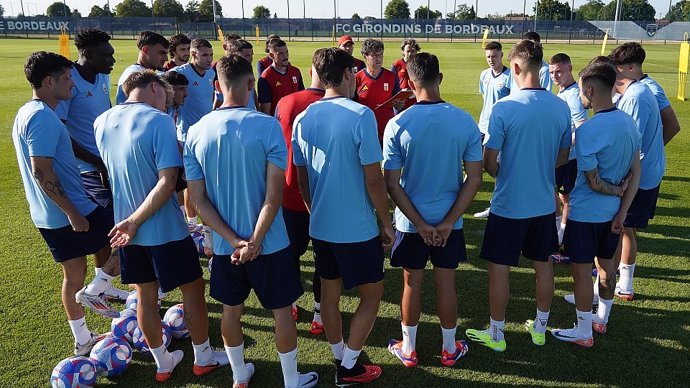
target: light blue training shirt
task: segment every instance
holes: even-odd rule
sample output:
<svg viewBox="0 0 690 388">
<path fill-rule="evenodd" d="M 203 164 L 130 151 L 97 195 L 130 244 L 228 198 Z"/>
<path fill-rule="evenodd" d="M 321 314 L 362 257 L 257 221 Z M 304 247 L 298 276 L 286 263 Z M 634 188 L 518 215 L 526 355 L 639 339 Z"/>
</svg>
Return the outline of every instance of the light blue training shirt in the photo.
<svg viewBox="0 0 690 388">
<path fill-rule="evenodd" d="M 491 68 L 486 69 L 480 74 L 479 83 L 479 91 L 483 97 L 483 105 L 478 124 L 479 131 L 484 134 L 488 134 L 488 129 L 489 119 L 494 103 L 500 99 L 510 94 L 512 81 L 510 69 L 504 66 L 501 72 L 496 75 Z"/>
</svg>

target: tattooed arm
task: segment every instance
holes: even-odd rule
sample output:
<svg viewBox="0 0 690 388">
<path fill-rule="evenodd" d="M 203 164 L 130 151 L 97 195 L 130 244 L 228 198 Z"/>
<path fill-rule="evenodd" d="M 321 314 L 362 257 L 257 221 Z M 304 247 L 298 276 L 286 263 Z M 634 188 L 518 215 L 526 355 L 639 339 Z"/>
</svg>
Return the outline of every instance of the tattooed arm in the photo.
<svg viewBox="0 0 690 388">
<path fill-rule="evenodd" d="M 79 213 L 66 194 L 63 187 L 52 166 L 53 159 L 48 157 L 31 157 L 32 173 L 36 181 L 43 192 L 66 214 L 71 225 L 74 231 L 80 232 L 89 230 L 89 224 L 85 217 Z"/>
<path fill-rule="evenodd" d="M 614 185 L 605 181 L 600 177 L 596 168 L 585 172 L 586 179 L 589 186 L 593 191 L 601 193 L 607 195 L 611 195 L 621 197 L 623 196 L 625 190 L 624 186 L 620 186 Z"/>
</svg>

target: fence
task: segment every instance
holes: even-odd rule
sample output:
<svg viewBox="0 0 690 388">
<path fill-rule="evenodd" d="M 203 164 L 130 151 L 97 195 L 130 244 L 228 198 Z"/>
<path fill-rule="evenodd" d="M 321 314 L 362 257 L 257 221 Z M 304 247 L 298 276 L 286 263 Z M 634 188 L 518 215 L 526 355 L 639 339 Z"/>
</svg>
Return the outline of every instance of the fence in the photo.
<svg viewBox="0 0 690 388">
<path fill-rule="evenodd" d="M 607 29 L 613 39 L 634 40 L 664 40 L 681 41 L 685 32 L 690 30 L 690 23 L 685 22 L 666 24 L 642 21 L 638 22 L 582 21 L 543 21 L 519 20 L 452 20 L 448 19 L 428 20 L 330 19 L 218 19 L 217 23 L 226 32 L 234 32 L 246 37 L 255 37 L 257 26 L 261 37 L 275 33 L 288 40 L 314 41 L 327 39 L 349 33 L 354 39 L 373 37 L 402 39 L 409 37 L 432 40 L 480 40 L 485 29 L 489 29 L 489 38 L 497 40 L 518 38 L 525 32 L 530 30 L 539 32 L 544 42 L 551 40 L 566 41 L 595 41 L 602 38 Z M 77 29 L 85 27 L 97 27 L 109 33 L 115 38 L 130 39 L 135 38 L 141 30 L 152 30 L 167 36 L 182 32 L 194 37 L 202 37 L 213 39 L 217 37 L 213 23 L 209 22 L 188 23 L 174 18 L 62 18 L 33 17 L 29 18 L 0 18 L 0 37 L 51 37 L 57 35 L 63 28 L 71 34 Z"/>
</svg>

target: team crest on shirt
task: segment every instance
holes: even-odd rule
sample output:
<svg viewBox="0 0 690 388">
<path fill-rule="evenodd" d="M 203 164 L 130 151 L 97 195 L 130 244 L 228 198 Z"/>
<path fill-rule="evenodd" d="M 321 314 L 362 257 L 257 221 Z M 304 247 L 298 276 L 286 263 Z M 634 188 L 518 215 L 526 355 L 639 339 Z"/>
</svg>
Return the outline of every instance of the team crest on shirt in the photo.
<svg viewBox="0 0 690 388">
<path fill-rule="evenodd" d="M 504 82 L 502 81 L 498 84 L 498 88 L 500 89 L 504 87 Z"/>
<path fill-rule="evenodd" d="M 388 83 L 384 83 L 383 86 L 384 91 L 389 91 L 389 85 Z"/>
<path fill-rule="evenodd" d="M 292 79 L 293 83 L 297 84 L 298 82 L 298 81 L 296 76 L 292 76 Z"/>
<path fill-rule="evenodd" d="M 92 91 L 87 91 L 86 97 L 91 97 L 94 95 L 90 92 Z"/>
</svg>

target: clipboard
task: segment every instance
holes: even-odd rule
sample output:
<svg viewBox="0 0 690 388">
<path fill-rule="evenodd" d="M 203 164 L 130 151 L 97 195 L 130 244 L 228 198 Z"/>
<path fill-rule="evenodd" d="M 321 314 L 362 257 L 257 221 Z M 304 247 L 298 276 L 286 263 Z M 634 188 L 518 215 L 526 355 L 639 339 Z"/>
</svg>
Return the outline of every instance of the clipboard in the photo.
<svg viewBox="0 0 690 388">
<path fill-rule="evenodd" d="M 411 89 L 404 89 L 399 92 L 381 104 L 377 105 L 374 110 L 381 108 L 385 108 L 392 109 L 393 107 L 393 103 L 399 100 L 405 101 L 411 97 L 409 96 L 415 95 Z"/>
</svg>

